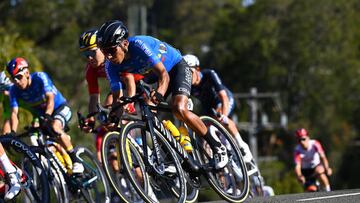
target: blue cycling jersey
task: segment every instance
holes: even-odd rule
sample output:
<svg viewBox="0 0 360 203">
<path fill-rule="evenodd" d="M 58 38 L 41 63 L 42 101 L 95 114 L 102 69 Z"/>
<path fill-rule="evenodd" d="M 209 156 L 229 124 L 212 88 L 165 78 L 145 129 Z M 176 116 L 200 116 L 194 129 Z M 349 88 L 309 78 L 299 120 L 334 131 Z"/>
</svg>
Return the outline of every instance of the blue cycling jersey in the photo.
<svg viewBox="0 0 360 203">
<path fill-rule="evenodd" d="M 201 101 L 203 110 L 204 111 L 203 113 L 207 114 L 212 113 L 211 109 L 214 108 L 218 107 L 221 103 L 220 99 L 218 95 L 221 90 L 225 90 L 229 99 L 230 108 L 230 112 L 227 112 L 227 114 L 231 113 L 234 107 L 234 103 L 233 96 L 230 90 L 226 87 L 224 85 L 218 75 L 214 70 L 210 69 L 202 69 L 200 73 L 201 80 L 199 84 L 197 85 L 193 85 L 191 89 L 191 94 Z"/>
<path fill-rule="evenodd" d="M 46 108 L 46 98 L 45 94 L 49 92 L 54 93 L 54 110 L 60 106 L 66 103 L 66 99 L 62 95 L 56 88 L 52 82 L 47 74 L 43 72 L 35 72 L 30 75 L 31 79 L 31 85 L 27 89 L 23 90 L 14 85 L 10 89 L 10 108 L 18 107 L 20 101 L 22 102 L 37 113 L 39 115 L 44 115 Z"/>
<path fill-rule="evenodd" d="M 122 87 L 120 79 L 120 73 L 124 72 L 135 73 L 147 76 L 151 73 L 154 65 L 160 62 L 164 63 L 167 73 L 178 63 L 182 60 L 181 52 L 170 45 L 155 38 L 150 36 L 134 36 L 128 38 L 129 44 L 128 51 L 130 55 L 130 58 L 125 60 L 120 64 L 114 64 L 109 61 L 105 61 L 105 67 L 107 75 L 112 91 L 119 91 Z"/>
</svg>

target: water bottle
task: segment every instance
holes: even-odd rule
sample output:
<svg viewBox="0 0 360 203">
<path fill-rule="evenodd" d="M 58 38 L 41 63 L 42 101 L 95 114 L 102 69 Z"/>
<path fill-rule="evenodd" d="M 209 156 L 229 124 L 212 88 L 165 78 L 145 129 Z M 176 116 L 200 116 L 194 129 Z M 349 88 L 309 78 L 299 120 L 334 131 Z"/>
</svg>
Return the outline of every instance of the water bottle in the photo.
<svg viewBox="0 0 360 203">
<path fill-rule="evenodd" d="M 193 149 L 191 143 L 191 139 L 188 133 L 188 131 L 184 126 L 180 126 L 179 129 L 179 131 L 182 138 L 183 136 L 183 141 L 179 143 L 183 146 L 183 147 L 188 153 L 192 153 Z"/>
<path fill-rule="evenodd" d="M 184 140 L 181 137 L 180 133 L 179 131 L 173 123 L 169 120 L 163 120 L 162 122 L 164 125 L 171 133 L 174 138 L 181 143 Z"/>
</svg>

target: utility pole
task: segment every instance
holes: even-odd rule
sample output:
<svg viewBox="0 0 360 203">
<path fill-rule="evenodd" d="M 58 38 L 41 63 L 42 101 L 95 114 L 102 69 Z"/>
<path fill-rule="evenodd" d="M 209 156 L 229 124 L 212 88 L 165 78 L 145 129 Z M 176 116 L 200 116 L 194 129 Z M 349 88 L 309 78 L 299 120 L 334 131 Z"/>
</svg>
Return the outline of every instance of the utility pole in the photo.
<svg viewBox="0 0 360 203">
<path fill-rule="evenodd" d="M 130 3 L 130 4 L 127 10 L 128 22 L 128 27 L 130 35 L 143 35 L 147 34 L 147 9 L 145 4 L 140 2 L 143 2 L 141 1 L 137 1 Z"/>
<path fill-rule="evenodd" d="M 262 127 L 281 128 L 286 128 L 287 122 L 287 115 L 283 112 L 280 100 L 280 94 L 277 92 L 258 93 L 257 88 L 251 87 L 249 93 L 233 93 L 235 99 L 246 99 L 248 105 L 249 105 L 250 109 L 249 122 L 238 122 L 238 127 L 247 131 L 249 135 L 249 146 L 255 160 L 258 161 L 258 146 L 257 137 L 259 129 L 258 117 L 258 113 L 261 109 L 259 102 L 260 100 L 269 99 L 273 100 L 274 103 L 279 111 L 280 115 L 280 121 L 273 123 L 267 122 L 261 124 Z M 266 118 L 263 120 L 267 120 L 267 117 Z"/>
</svg>

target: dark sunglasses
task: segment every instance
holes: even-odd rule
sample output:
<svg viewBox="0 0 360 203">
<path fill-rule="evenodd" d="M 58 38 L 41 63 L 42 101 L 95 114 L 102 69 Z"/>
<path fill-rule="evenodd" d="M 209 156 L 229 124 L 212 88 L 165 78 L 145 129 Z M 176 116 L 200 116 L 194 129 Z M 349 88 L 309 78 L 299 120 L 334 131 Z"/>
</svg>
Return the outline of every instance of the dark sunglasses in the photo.
<svg viewBox="0 0 360 203">
<path fill-rule="evenodd" d="M 118 45 L 114 45 L 116 46 L 113 46 L 101 49 L 101 50 L 104 54 L 105 55 L 114 55 L 117 50 Z"/>
<path fill-rule="evenodd" d="M 90 57 L 95 57 L 96 53 L 96 50 L 86 50 L 88 51 L 84 51 L 80 53 L 87 58 Z"/>
<path fill-rule="evenodd" d="M 16 75 L 11 77 L 13 80 L 21 80 L 24 76 L 25 75 L 19 74 Z"/>
<path fill-rule="evenodd" d="M 307 140 L 307 138 L 302 138 L 297 140 L 299 141 L 297 142 L 302 142 Z"/>
</svg>

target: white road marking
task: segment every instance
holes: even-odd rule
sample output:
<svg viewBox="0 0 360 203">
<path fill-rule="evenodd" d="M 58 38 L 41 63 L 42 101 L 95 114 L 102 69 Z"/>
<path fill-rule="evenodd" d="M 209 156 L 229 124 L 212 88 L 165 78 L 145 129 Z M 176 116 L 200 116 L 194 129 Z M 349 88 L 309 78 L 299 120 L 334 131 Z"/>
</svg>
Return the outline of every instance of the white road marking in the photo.
<svg viewBox="0 0 360 203">
<path fill-rule="evenodd" d="M 331 196 L 319 197 L 314 198 L 302 199 L 296 200 L 301 202 L 304 201 L 309 201 L 323 199 L 338 198 L 336 197 L 351 196 L 360 195 L 360 193 L 352 193 L 348 194 L 334 195 Z"/>
</svg>

